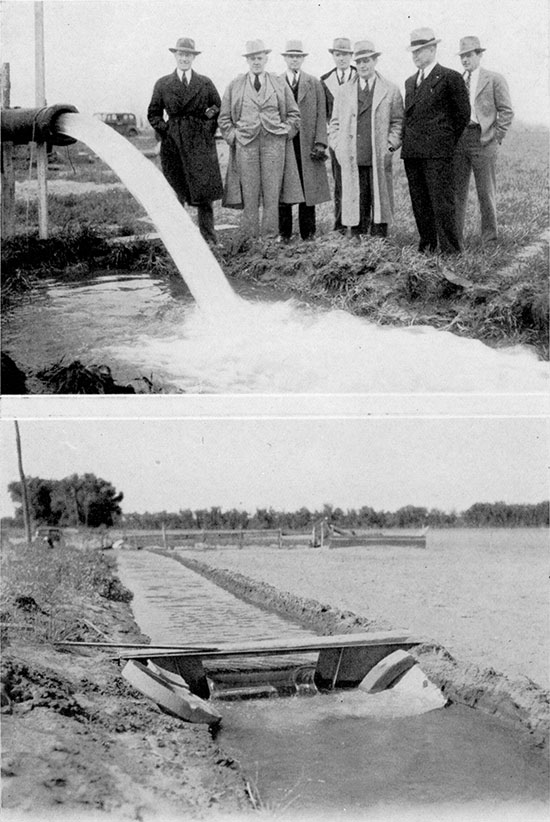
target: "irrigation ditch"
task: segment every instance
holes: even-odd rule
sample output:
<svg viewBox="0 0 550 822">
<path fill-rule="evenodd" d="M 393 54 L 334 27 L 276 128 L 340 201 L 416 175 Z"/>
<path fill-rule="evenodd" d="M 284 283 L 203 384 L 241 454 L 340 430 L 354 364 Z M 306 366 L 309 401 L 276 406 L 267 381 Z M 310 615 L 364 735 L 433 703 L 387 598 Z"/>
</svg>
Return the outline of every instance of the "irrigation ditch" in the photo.
<svg viewBox="0 0 550 822">
<path fill-rule="evenodd" d="M 426 674 L 442 691 L 449 700 L 494 716 L 518 732 L 528 737 L 536 747 L 547 750 L 550 736 L 550 703 L 547 691 L 526 678 L 525 682 L 513 679 L 490 668 L 483 668 L 454 658 L 451 653 L 434 639 L 417 646 L 411 650 Z M 169 557 L 211 580 L 217 585 L 256 607 L 274 612 L 320 634 L 328 635 L 377 630 L 393 626 L 310 599 L 298 597 L 286 591 L 281 591 L 266 583 L 257 581 L 236 572 L 214 567 L 193 558 L 176 555 L 173 551 L 156 550 L 160 554 Z"/>
</svg>

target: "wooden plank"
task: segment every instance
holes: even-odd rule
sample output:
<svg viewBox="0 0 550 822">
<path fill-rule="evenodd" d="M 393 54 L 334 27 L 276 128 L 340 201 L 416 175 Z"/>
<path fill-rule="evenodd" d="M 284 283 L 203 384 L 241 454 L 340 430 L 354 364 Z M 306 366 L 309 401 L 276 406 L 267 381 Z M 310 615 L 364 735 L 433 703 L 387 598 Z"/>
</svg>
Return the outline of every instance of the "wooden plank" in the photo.
<svg viewBox="0 0 550 822">
<path fill-rule="evenodd" d="M 360 633 L 304 638 L 289 637 L 280 639 L 256 640 L 238 643 L 222 643 L 210 649 L 204 647 L 195 649 L 189 646 L 169 650 L 165 648 L 160 651 L 153 646 L 136 651 L 125 650 L 120 653 L 120 658 L 132 658 L 151 657 L 156 652 L 168 656 L 199 656 L 205 659 L 228 656 L 242 656 L 248 654 L 285 654 L 304 651 L 320 651 L 326 649 L 354 648 L 391 645 L 401 647 L 417 645 L 424 641 L 423 639 L 396 631 Z"/>
</svg>

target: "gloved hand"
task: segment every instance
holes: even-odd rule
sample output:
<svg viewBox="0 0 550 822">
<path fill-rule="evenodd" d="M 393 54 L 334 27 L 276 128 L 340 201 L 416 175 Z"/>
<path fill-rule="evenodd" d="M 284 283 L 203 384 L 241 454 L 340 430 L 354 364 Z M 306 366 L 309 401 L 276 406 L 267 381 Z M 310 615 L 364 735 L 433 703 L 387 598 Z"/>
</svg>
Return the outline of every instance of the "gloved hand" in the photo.
<svg viewBox="0 0 550 822">
<path fill-rule="evenodd" d="M 310 156 L 312 160 L 318 162 L 322 162 L 326 161 L 327 157 L 323 144 L 316 143 L 310 152 Z"/>
</svg>

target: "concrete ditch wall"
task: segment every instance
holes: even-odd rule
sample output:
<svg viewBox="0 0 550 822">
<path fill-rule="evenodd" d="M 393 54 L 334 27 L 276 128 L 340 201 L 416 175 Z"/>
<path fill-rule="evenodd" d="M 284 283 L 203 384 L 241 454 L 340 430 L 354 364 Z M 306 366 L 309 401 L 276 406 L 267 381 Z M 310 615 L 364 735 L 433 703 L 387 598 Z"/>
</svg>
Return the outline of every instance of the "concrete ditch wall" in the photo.
<svg viewBox="0 0 550 822">
<path fill-rule="evenodd" d="M 415 647 L 411 652 L 418 660 L 425 672 L 450 700 L 492 714 L 515 729 L 528 734 L 534 745 L 547 750 L 550 736 L 550 693 L 526 677 L 525 681 L 512 679 L 489 668 L 482 668 L 457 660 L 442 646 L 434 640 Z M 393 628 L 389 622 L 371 619 L 310 599 L 298 597 L 288 592 L 279 590 L 268 584 L 251 579 L 239 573 L 213 567 L 203 562 L 166 551 L 157 551 L 209 579 L 219 586 L 251 604 L 278 614 L 322 635 L 388 629 Z"/>
</svg>

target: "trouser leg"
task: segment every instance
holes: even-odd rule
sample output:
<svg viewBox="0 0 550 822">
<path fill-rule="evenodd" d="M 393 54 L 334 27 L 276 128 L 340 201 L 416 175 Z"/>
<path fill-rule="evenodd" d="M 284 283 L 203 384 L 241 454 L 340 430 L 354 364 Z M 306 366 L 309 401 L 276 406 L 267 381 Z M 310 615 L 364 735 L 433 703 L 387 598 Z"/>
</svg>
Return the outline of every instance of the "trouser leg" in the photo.
<svg viewBox="0 0 550 822">
<path fill-rule="evenodd" d="M 358 166 L 359 184 L 359 223 L 355 226 L 351 227 L 351 234 L 355 236 L 368 233 L 371 225 L 372 199 L 371 174 L 371 167 L 367 166 Z"/>
<path fill-rule="evenodd" d="M 260 221 L 259 217 L 261 184 L 260 169 L 260 138 L 256 137 L 253 141 L 243 146 L 237 142 L 236 156 L 238 172 L 240 180 L 243 200 L 243 210 L 241 220 L 241 229 L 244 234 L 253 237 L 258 237 L 260 232 Z"/>
<path fill-rule="evenodd" d="M 316 215 L 315 206 L 309 206 L 305 203 L 299 203 L 298 214 L 300 234 L 301 238 L 305 240 L 314 237 L 316 230 Z"/>
<path fill-rule="evenodd" d="M 454 183 L 454 173 L 452 157 L 430 159 L 425 161 L 425 170 L 435 221 L 440 253 L 445 254 L 455 254 L 462 250 L 456 227 Z"/>
<path fill-rule="evenodd" d="M 334 183 L 334 230 L 343 231 L 344 229 L 342 222 L 342 189 L 341 168 L 339 163 L 333 150 L 329 148 L 329 153 L 331 161 L 331 166 Z"/>
<path fill-rule="evenodd" d="M 290 239 L 292 232 L 292 205 L 288 204 L 279 204 L 279 235 L 285 239 Z"/>
<path fill-rule="evenodd" d="M 198 213 L 198 223 L 201 234 L 206 241 L 211 244 L 216 244 L 217 240 L 214 224 L 214 214 L 212 202 L 204 202 L 197 205 Z"/>
<path fill-rule="evenodd" d="M 495 140 L 486 145 L 478 145 L 472 157 L 472 163 L 481 217 L 481 237 L 483 243 L 496 241 L 498 236 L 496 198 L 496 182 L 497 144 Z"/>
<path fill-rule="evenodd" d="M 472 165 L 470 156 L 469 137 L 468 133 L 471 129 L 466 129 L 458 142 L 453 159 L 454 169 L 455 195 L 455 212 L 457 236 L 462 243 L 469 190 Z"/>
<path fill-rule="evenodd" d="M 263 207 L 261 226 L 261 234 L 265 237 L 277 236 L 279 228 L 279 204 L 283 178 L 286 142 L 286 136 L 275 135 L 262 131 L 259 136 L 260 144 L 260 172 Z"/>
<path fill-rule="evenodd" d="M 435 217 L 429 188 L 427 183 L 425 171 L 425 160 L 417 159 L 406 159 L 404 162 L 413 212 L 419 235 L 419 251 L 437 251 L 437 233 Z"/>
</svg>

